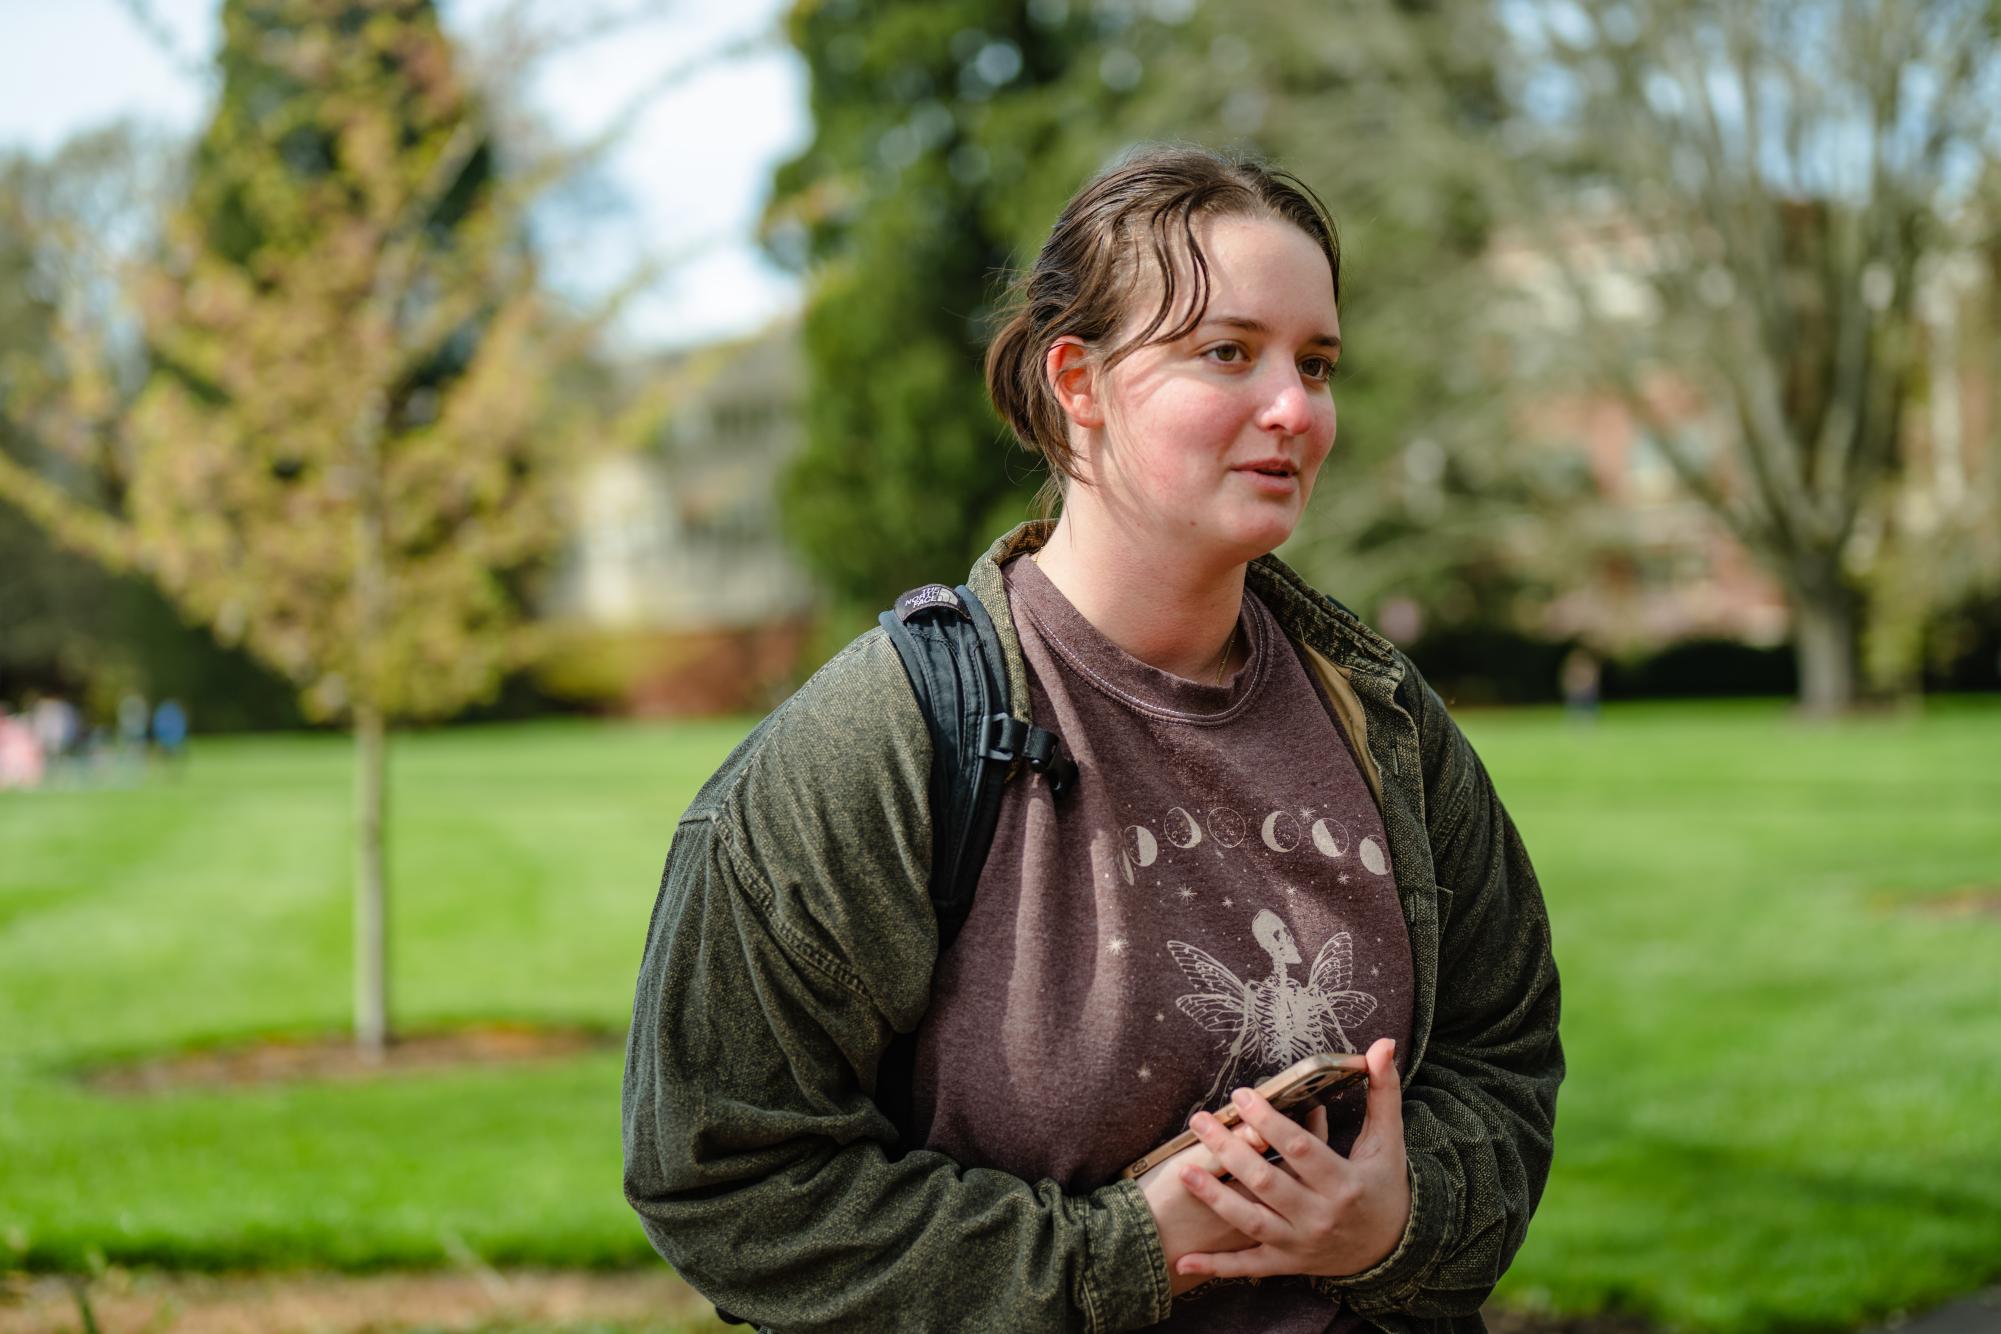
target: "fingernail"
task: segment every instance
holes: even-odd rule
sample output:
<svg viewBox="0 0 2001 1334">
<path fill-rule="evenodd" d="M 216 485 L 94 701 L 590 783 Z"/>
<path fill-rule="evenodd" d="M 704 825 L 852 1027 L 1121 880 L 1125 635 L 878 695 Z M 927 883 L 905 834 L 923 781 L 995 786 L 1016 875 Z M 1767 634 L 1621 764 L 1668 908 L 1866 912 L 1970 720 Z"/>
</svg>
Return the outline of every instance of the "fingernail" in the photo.
<svg viewBox="0 0 2001 1334">
<path fill-rule="evenodd" d="M 1251 1100 L 1251 1094 L 1249 1089 L 1239 1088 L 1232 1093 L 1232 1100 L 1238 1107 L 1249 1107 Z"/>
</svg>

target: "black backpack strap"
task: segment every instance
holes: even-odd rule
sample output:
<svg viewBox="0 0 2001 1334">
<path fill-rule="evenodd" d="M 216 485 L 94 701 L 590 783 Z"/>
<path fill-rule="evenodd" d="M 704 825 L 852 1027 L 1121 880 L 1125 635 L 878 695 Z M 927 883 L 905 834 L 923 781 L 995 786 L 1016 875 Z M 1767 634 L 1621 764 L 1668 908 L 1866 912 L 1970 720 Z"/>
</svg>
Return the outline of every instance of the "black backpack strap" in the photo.
<svg viewBox="0 0 2001 1334">
<path fill-rule="evenodd" d="M 1057 795 L 1067 788 L 1076 770 L 1062 755 L 1058 737 L 1012 716 L 1003 652 L 988 613 L 969 588 L 933 584 L 906 592 L 880 619 L 899 655 L 930 729 L 934 748 L 929 791 L 934 835 L 930 893 L 938 923 L 940 953 L 950 946 L 966 919 L 993 836 L 1004 781 L 1017 760 L 1047 777 Z"/>
<path fill-rule="evenodd" d="M 1048 781 L 1058 797 L 1073 783 L 1076 771 L 1054 734 L 1013 717 L 1004 656 L 988 612 L 969 588 L 930 584 L 903 594 L 879 619 L 897 650 L 933 739 L 933 755 L 929 786 L 934 844 L 929 892 L 937 923 L 940 956 L 953 943 L 967 917 L 993 837 L 1005 779 L 1018 760 Z M 875 1098 L 909 1147 L 915 1047 L 914 1035 L 901 1035 L 885 1050 L 877 1076 Z"/>
</svg>

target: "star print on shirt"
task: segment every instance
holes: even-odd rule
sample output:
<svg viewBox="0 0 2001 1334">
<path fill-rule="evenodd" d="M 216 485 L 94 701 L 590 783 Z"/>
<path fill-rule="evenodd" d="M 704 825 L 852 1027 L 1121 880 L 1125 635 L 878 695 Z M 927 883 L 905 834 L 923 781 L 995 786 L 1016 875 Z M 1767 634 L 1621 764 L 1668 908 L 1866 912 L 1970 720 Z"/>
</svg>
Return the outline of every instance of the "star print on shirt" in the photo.
<svg viewBox="0 0 2001 1334">
<path fill-rule="evenodd" d="M 1122 955 L 1126 952 L 1129 942 L 1125 937 L 1113 937 L 1107 944 L 1108 952 L 1115 956 Z"/>
</svg>

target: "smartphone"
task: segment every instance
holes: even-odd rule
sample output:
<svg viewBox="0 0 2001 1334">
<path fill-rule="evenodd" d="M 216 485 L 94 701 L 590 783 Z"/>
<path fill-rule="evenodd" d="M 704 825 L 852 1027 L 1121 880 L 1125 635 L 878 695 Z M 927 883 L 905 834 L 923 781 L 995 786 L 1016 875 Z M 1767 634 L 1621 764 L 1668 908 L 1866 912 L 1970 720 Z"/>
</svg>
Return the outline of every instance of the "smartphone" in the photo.
<svg viewBox="0 0 2001 1334">
<path fill-rule="evenodd" d="M 1324 1053 L 1303 1059 L 1255 1087 L 1278 1110 L 1285 1111 L 1315 1099 L 1321 1093 L 1367 1080 L 1366 1058 L 1359 1053 L 1339 1055 Z M 1199 1142 L 1194 1130 L 1189 1129 L 1158 1146 L 1126 1167 L 1121 1176 L 1126 1179 L 1137 1178 L 1164 1160 Z M 1241 1118 L 1234 1103 L 1227 1103 L 1212 1114 L 1226 1128 L 1235 1126 Z"/>
</svg>

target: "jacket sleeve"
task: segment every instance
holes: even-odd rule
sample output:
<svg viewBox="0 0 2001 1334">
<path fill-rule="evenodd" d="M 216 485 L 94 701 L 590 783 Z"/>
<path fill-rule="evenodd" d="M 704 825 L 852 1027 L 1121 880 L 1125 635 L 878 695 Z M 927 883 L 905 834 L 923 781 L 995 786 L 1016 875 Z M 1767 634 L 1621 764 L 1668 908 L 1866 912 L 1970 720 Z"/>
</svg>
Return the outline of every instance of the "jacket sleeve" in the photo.
<svg viewBox="0 0 2001 1334">
<path fill-rule="evenodd" d="M 894 1033 L 914 1029 L 927 1003 L 937 940 L 927 892 L 929 739 L 892 647 L 874 630 L 830 663 L 729 759 L 678 826 L 649 928 L 628 1046 L 622 1105 L 625 1193 L 656 1250 L 712 1302 L 773 1330 L 1123 1330 L 1155 1322 L 1168 1314 L 1168 1276 L 1151 1213 L 1131 1182 L 1079 1196 L 920 1150 L 895 1157 L 893 1128 L 871 1097 L 880 1058 Z"/>
<path fill-rule="evenodd" d="M 1558 1033 L 1559 985 L 1543 898 L 1525 847 L 1478 757 L 1435 693 L 1409 664 L 1411 714 L 1418 730 L 1427 828 L 1439 889 L 1440 938 L 1433 1024 L 1421 1064 L 1405 1085 L 1403 1107 L 1413 1215 L 1397 1249 L 1368 1272 L 1326 1283 L 1360 1313 L 1405 1313 L 1421 1322 L 1473 1315 L 1522 1245 L 1551 1167 L 1556 1093 L 1565 1069 Z"/>
</svg>

